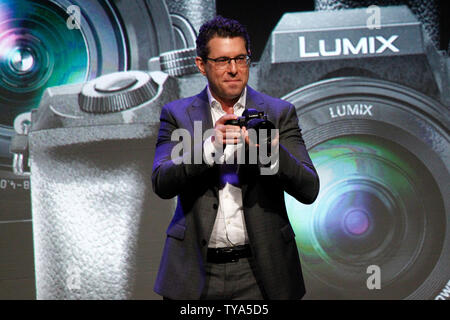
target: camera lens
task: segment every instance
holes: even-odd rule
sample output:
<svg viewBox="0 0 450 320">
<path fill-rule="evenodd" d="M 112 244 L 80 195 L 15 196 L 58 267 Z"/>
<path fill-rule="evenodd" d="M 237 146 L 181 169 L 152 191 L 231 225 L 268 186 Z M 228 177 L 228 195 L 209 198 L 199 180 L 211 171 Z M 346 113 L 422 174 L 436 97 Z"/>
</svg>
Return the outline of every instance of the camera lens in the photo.
<svg viewBox="0 0 450 320">
<path fill-rule="evenodd" d="M 20 114 L 31 110 L 37 107 L 42 94 L 47 87 L 72 82 L 79 82 L 86 79 L 88 70 L 88 55 L 84 37 L 80 30 L 69 30 L 66 25 L 68 14 L 60 7 L 51 2 L 21 1 L 0 1 L 0 142 L 0 178 L 1 182 L 2 212 L 8 213 L 4 216 L 14 220 L 19 217 L 28 218 L 30 214 L 29 195 L 29 183 L 27 178 L 14 176 L 11 172 L 12 157 L 9 151 L 10 139 L 14 132 L 12 127 L 15 117 Z"/>
<path fill-rule="evenodd" d="M 408 88 L 384 81 L 350 77 L 322 81 L 295 91 L 284 98 L 295 105 L 311 157 L 320 177 L 321 189 L 316 202 L 309 206 L 301 204 L 286 194 L 288 214 L 296 234 L 306 282 L 311 289 L 305 298 L 357 299 L 374 298 L 389 299 L 412 298 L 426 299 L 435 297 L 449 279 L 450 274 L 447 265 L 449 257 L 448 237 L 449 203 L 446 186 L 448 179 L 448 124 L 444 123 L 449 119 L 444 107 L 437 102 Z M 381 269 L 381 290 L 371 290 L 367 287 L 368 269 L 373 264 Z"/>
<path fill-rule="evenodd" d="M 51 3 L 45 4 L 26 1 L 2 1 L 0 5 L 0 107 L 2 111 L 1 126 L 11 126 L 15 117 L 19 114 L 28 111 L 37 106 L 44 90 L 48 87 L 70 82 L 79 82 L 85 80 L 87 75 L 88 55 L 84 39 L 80 30 L 67 29 L 66 22 L 68 15 L 63 9 Z M 69 64 L 71 66 L 70 70 L 66 69 Z"/>
</svg>

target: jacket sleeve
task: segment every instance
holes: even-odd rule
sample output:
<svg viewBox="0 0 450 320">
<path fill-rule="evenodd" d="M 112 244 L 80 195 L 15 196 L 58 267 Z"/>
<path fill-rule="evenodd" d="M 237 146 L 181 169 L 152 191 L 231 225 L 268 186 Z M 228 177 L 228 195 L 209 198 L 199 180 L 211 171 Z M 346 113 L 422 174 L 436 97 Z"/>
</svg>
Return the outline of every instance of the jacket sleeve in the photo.
<svg viewBox="0 0 450 320">
<path fill-rule="evenodd" d="M 307 151 L 298 123 L 298 119 L 294 105 L 289 105 L 287 113 L 282 115 L 280 119 L 279 130 L 280 139 L 279 150 L 279 168 L 277 174 L 286 192 L 302 203 L 309 204 L 313 203 L 317 197 L 319 190 L 319 178 Z"/>
<path fill-rule="evenodd" d="M 160 126 L 156 146 L 152 172 L 152 184 L 154 192 L 160 197 L 164 199 L 169 199 L 175 197 L 188 187 L 189 182 L 195 177 L 212 168 L 203 161 L 202 154 L 202 148 L 203 140 L 196 144 L 196 139 L 194 139 L 186 129 L 180 127 L 171 112 L 167 104 L 162 109 L 160 119 Z M 173 136 L 176 139 L 172 140 Z"/>
</svg>

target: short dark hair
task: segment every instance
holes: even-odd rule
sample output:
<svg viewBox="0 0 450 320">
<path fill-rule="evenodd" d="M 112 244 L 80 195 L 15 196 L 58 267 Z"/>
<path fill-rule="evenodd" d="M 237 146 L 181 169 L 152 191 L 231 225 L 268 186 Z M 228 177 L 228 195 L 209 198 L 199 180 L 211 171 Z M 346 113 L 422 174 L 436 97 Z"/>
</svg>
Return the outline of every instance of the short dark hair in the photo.
<svg viewBox="0 0 450 320">
<path fill-rule="evenodd" d="M 248 54 L 250 51 L 250 41 L 249 36 L 246 29 L 242 24 L 235 20 L 223 17 L 219 15 L 212 19 L 204 23 L 199 30 L 199 34 L 196 40 L 196 45 L 197 55 L 204 60 L 206 59 L 209 53 L 209 50 L 207 46 L 208 42 L 214 37 L 216 36 L 225 38 L 230 37 L 242 37 L 245 41 L 245 45 Z"/>
</svg>

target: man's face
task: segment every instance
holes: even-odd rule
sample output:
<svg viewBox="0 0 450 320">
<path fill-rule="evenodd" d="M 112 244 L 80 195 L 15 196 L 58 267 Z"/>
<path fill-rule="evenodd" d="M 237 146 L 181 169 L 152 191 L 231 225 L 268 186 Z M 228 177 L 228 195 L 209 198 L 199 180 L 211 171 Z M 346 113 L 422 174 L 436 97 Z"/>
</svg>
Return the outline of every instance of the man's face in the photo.
<svg viewBox="0 0 450 320">
<path fill-rule="evenodd" d="M 198 57 L 196 59 L 196 63 L 201 73 L 206 76 L 208 81 L 211 92 L 215 99 L 216 99 L 223 104 L 223 102 L 231 102 L 237 100 L 242 92 L 248 81 L 249 75 L 249 66 L 238 66 L 234 60 L 233 60 L 223 69 L 218 68 L 214 61 L 209 60 L 205 61 Z M 245 41 L 242 37 L 224 38 L 215 36 L 208 43 L 209 53 L 208 58 L 215 59 L 222 57 L 234 58 L 235 57 L 248 54 L 245 45 Z"/>
</svg>

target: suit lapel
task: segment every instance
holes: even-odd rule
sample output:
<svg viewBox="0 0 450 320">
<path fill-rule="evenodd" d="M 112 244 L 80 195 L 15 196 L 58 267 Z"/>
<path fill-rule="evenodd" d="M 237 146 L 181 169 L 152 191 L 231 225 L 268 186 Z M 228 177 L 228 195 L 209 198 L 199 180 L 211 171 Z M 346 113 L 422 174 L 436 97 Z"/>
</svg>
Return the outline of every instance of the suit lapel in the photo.
<svg viewBox="0 0 450 320">
<path fill-rule="evenodd" d="M 207 95 L 206 88 L 202 92 L 197 95 L 190 106 L 186 109 L 193 125 L 196 121 L 200 121 L 202 125 L 202 133 L 209 129 L 213 129 L 212 117 Z"/>
<path fill-rule="evenodd" d="M 260 94 L 249 86 L 247 86 L 246 108 L 247 109 L 252 108 L 261 111 L 260 109 L 264 106 L 265 103 Z"/>
</svg>

